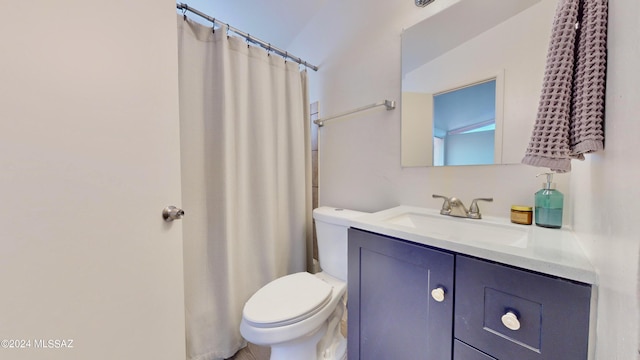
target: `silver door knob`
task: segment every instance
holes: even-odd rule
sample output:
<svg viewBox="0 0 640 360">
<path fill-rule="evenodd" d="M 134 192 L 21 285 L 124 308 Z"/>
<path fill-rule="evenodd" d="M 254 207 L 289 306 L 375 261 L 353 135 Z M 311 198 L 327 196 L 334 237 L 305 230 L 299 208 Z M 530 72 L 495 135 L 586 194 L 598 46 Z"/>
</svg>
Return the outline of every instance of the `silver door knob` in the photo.
<svg viewBox="0 0 640 360">
<path fill-rule="evenodd" d="M 162 214 L 164 220 L 168 222 L 181 219 L 184 215 L 185 214 L 183 210 L 174 206 L 169 206 L 165 208 L 164 207 Z"/>
</svg>

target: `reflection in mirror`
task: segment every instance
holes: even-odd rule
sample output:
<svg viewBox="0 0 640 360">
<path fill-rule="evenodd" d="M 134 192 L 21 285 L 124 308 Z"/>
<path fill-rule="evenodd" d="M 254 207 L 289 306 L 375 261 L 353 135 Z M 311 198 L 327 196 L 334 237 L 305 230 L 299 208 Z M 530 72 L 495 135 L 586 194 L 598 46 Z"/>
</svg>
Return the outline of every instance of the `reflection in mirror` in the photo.
<svg viewBox="0 0 640 360">
<path fill-rule="evenodd" d="M 461 88 L 434 94 L 433 101 L 433 166 L 456 165 L 481 165 L 494 163 L 495 134 L 496 124 L 496 79 L 486 81 Z"/>
<path fill-rule="evenodd" d="M 445 86 L 438 85 L 440 89 L 447 89 L 435 93 L 402 91 L 402 166 L 436 166 L 500 164 L 502 159 L 504 91 L 504 71 L 493 72 L 492 76 L 485 76 L 454 86 Z"/>
<path fill-rule="evenodd" d="M 464 164 L 519 164 L 529 141 L 539 102 L 548 43 L 557 0 L 458 0 L 402 32 L 401 165 L 405 167 L 418 167 L 440 165 L 462 165 L 447 148 L 456 140 L 444 137 L 441 130 L 448 132 L 455 130 L 468 139 L 463 143 L 470 147 L 471 138 L 481 135 L 463 134 L 463 125 L 453 126 L 434 126 L 433 117 L 438 95 L 495 79 L 495 124 L 493 148 L 486 151 L 484 160 L 469 160 Z M 462 150 L 466 154 L 480 152 L 478 146 L 474 146 L 474 151 Z M 488 160 L 489 152 L 493 153 L 493 161 Z M 473 101 L 465 101 L 463 109 Z M 488 130 L 484 135 L 490 138 Z"/>
</svg>

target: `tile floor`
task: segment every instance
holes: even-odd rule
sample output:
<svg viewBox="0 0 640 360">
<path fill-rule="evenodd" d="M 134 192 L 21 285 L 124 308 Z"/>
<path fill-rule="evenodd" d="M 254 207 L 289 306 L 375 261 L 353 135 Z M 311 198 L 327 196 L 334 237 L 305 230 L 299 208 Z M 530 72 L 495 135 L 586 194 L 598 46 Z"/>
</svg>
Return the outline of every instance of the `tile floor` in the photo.
<svg viewBox="0 0 640 360">
<path fill-rule="evenodd" d="M 228 360 L 268 360 L 270 356 L 270 348 L 266 347 L 262 347 L 251 343 L 246 347 L 239 351 L 231 358 Z"/>
</svg>

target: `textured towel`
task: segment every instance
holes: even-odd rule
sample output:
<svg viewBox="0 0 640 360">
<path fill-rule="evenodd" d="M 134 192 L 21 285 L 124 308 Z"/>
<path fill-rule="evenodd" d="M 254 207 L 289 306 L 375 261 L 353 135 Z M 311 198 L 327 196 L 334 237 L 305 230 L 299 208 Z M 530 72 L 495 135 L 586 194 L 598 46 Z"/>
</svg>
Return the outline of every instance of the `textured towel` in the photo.
<svg viewBox="0 0 640 360">
<path fill-rule="evenodd" d="M 530 165 L 550 168 L 557 172 L 567 172 L 571 170 L 571 158 L 583 160 L 584 154 L 604 149 L 604 110 L 606 59 L 607 21 L 607 0 L 560 0 L 554 20 L 550 42 L 541 97 L 532 136 L 522 163 Z"/>
</svg>

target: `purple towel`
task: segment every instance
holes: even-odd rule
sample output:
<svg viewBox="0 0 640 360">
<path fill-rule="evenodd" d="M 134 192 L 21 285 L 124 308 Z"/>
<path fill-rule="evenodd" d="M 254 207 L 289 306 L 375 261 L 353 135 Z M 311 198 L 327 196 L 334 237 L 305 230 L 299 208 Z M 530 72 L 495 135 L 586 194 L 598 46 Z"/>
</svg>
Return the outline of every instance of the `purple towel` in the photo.
<svg viewBox="0 0 640 360">
<path fill-rule="evenodd" d="M 542 91 L 536 120 L 529 145 L 522 163 L 535 166 L 547 167 L 557 172 L 570 172 L 572 158 L 584 160 L 584 154 L 604 149 L 604 113 L 607 29 L 607 0 L 560 0 L 555 17 L 550 42 Z"/>
</svg>

